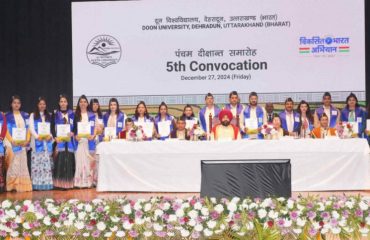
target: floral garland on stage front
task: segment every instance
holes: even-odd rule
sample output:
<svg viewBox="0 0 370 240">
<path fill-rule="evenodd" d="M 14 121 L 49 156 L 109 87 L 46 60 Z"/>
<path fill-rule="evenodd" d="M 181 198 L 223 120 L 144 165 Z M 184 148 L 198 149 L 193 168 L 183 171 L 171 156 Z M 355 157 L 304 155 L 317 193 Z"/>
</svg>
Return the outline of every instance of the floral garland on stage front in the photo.
<svg viewBox="0 0 370 240">
<path fill-rule="evenodd" d="M 129 200 L 125 199 L 107 200 L 96 199 L 90 202 L 83 202 L 78 200 L 56 201 L 49 199 L 41 201 L 12 201 L 6 200 L 1 202 L 0 215 L 0 235 L 1 239 L 23 238 L 28 239 L 154 239 L 162 238 L 167 239 L 202 239 L 207 238 L 222 239 L 319 239 L 324 236 L 334 235 L 343 239 L 358 239 L 369 234 L 370 220 L 369 198 L 363 197 L 350 197 L 342 196 L 324 199 L 316 197 L 298 197 L 297 199 L 269 198 L 262 200 L 256 200 L 234 198 L 230 200 L 222 199 L 218 201 L 214 199 L 191 198 L 186 200 L 162 198 L 152 198 L 148 200 Z"/>
</svg>

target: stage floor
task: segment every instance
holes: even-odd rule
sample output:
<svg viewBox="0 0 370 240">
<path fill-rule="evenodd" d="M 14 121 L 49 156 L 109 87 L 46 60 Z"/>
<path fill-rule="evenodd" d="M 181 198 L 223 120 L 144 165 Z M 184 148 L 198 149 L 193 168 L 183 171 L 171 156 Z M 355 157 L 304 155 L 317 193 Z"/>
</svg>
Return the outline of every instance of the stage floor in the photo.
<svg viewBox="0 0 370 240">
<path fill-rule="evenodd" d="M 196 192 L 192 193 L 168 193 L 164 192 L 160 193 L 140 192 L 97 192 L 94 187 L 93 189 L 76 189 L 65 191 L 60 190 L 44 191 L 37 191 L 21 193 L 13 192 L 0 193 L 0 200 L 8 199 L 13 200 L 22 200 L 29 199 L 36 200 L 48 198 L 57 199 L 77 199 L 81 200 L 86 201 L 98 198 L 101 199 L 114 199 L 118 198 L 139 199 L 141 198 L 148 199 L 155 196 L 159 197 L 162 196 L 174 198 L 186 198 L 194 196 L 199 196 L 199 193 Z M 366 196 L 370 196 L 370 190 L 365 191 L 346 191 L 324 192 L 292 192 L 293 197 L 296 197 L 300 195 L 304 196 L 311 195 L 318 195 L 322 197 L 326 197 L 334 195 L 338 196 L 339 195 L 355 196 L 359 195 Z"/>
</svg>

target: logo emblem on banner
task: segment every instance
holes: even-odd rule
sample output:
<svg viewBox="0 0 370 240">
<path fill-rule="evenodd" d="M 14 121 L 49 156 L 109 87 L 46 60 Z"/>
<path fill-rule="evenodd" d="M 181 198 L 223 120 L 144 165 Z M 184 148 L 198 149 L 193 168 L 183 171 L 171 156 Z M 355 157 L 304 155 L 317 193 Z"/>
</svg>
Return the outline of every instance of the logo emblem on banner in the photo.
<svg viewBox="0 0 370 240">
<path fill-rule="evenodd" d="M 114 37 L 107 35 L 98 35 L 91 40 L 87 47 L 86 53 L 88 60 L 91 64 L 100 65 L 103 69 L 113 64 L 117 64 L 120 60 L 122 51 L 120 44 Z"/>
<path fill-rule="evenodd" d="M 344 36 L 346 37 L 339 37 L 325 36 L 327 37 L 314 36 L 310 37 L 302 36 L 299 39 L 299 52 L 301 56 L 314 55 L 318 56 L 323 55 L 332 55 L 330 56 L 338 55 L 342 55 L 340 56 L 347 55 L 350 51 L 350 37 Z"/>
</svg>

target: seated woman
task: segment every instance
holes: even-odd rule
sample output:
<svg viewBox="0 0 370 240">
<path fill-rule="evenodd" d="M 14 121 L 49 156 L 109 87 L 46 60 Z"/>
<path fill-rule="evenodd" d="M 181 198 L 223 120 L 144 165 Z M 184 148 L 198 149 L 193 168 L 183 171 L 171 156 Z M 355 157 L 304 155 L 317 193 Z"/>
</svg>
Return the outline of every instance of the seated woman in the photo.
<svg viewBox="0 0 370 240">
<path fill-rule="evenodd" d="M 279 116 L 280 115 L 274 114 L 272 121 L 273 128 L 274 130 L 272 134 L 272 139 L 278 139 L 284 136 L 289 135 L 289 132 L 285 130 L 281 127 L 281 120 Z"/>
<path fill-rule="evenodd" d="M 178 119 L 176 123 L 176 129 L 173 130 L 170 135 L 170 138 L 174 139 L 185 140 L 190 140 L 190 136 L 188 134 L 188 130 L 185 128 L 186 124 L 186 118 L 182 117 Z"/>
<path fill-rule="evenodd" d="M 330 136 L 337 136 L 337 132 L 335 128 L 330 128 L 329 125 L 328 117 L 324 112 L 319 119 L 320 123 L 320 127 L 314 128 L 311 133 L 311 136 L 314 138 L 324 138 Z"/>
</svg>

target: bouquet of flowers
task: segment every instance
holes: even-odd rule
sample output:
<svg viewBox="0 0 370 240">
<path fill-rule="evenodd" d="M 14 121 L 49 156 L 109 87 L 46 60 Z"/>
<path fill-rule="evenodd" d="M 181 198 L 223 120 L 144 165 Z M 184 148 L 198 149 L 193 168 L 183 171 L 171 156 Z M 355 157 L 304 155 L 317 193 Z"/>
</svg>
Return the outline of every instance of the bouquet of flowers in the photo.
<svg viewBox="0 0 370 240">
<path fill-rule="evenodd" d="M 276 134 L 277 132 L 273 126 L 269 124 L 264 124 L 261 129 L 261 133 L 263 134 L 266 139 L 271 139 L 272 135 Z"/>
<path fill-rule="evenodd" d="M 143 126 L 138 126 L 134 125 L 128 132 L 127 140 L 136 141 L 142 141 L 147 139 L 147 136 L 146 136 L 142 127 Z"/>
<path fill-rule="evenodd" d="M 353 129 L 353 125 L 351 123 L 347 122 L 340 122 L 337 126 L 337 131 L 340 138 L 352 138 L 354 134 Z"/>
<path fill-rule="evenodd" d="M 200 128 L 198 124 L 194 124 L 193 128 L 191 130 L 190 128 L 189 134 L 190 138 L 192 141 L 196 141 L 200 139 L 201 138 L 202 138 L 206 135 L 204 131 Z"/>
</svg>

